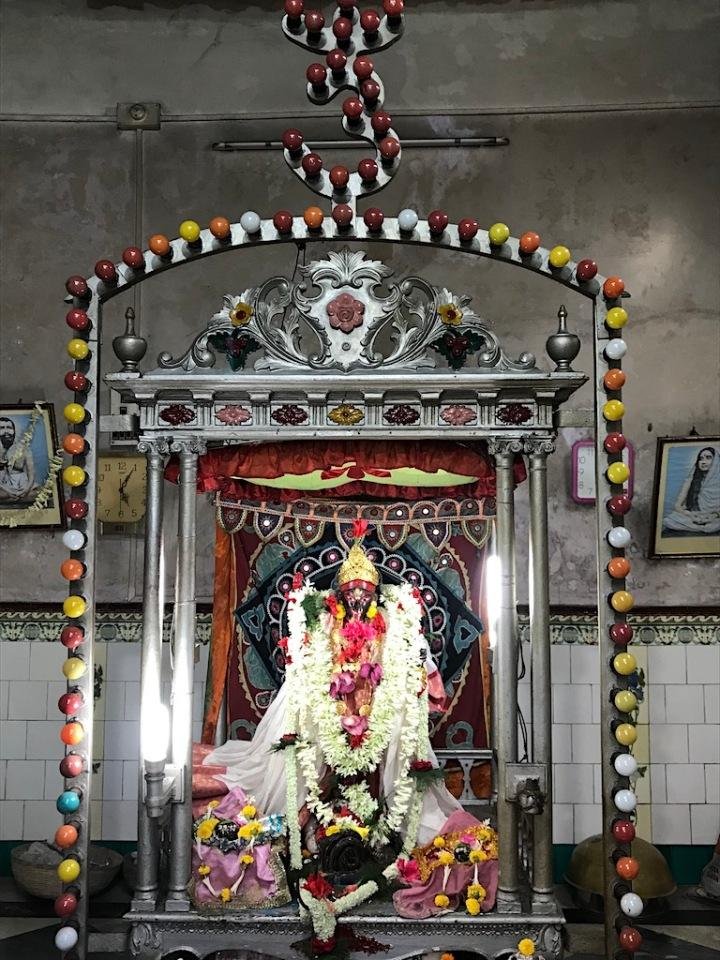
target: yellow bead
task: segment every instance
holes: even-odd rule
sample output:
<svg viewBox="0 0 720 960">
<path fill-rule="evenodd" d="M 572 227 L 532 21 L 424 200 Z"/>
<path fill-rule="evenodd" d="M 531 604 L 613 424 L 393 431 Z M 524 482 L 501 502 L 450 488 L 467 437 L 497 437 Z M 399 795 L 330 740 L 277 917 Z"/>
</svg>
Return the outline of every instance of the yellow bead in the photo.
<svg viewBox="0 0 720 960">
<path fill-rule="evenodd" d="M 90 352 L 87 342 L 79 338 L 72 338 L 67 345 L 67 352 L 70 357 L 77 360 L 82 360 L 86 358 Z"/>
<path fill-rule="evenodd" d="M 510 235 L 509 227 L 505 223 L 498 222 L 491 226 L 488 231 L 490 245 L 499 246 L 506 242 Z"/>
<path fill-rule="evenodd" d="M 625 411 L 625 407 L 621 400 L 610 400 L 605 403 L 603 407 L 603 415 L 605 419 L 611 422 L 621 420 Z"/>
<path fill-rule="evenodd" d="M 626 652 L 615 655 L 613 662 L 613 668 L 617 674 L 624 676 L 632 674 L 637 669 L 637 663 L 633 655 Z"/>
<path fill-rule="evenodd" d="M 86 673 L 86 664 L 84 660 L 78 657 L 71 657 L 64 661 L 62 671 L 66 679 L 74 681 L 79 679 Z"/>
<path fill-rule="evenodd" d="M 195 243 L 199 238 L 201 230 L 200 226 L 196 221 L 190 220 L 184 220 L 179 227 L 179 236 L 188 243 Z"/>
<path fill-rule="evenodd" d="M 630 592 L 622 590 L 612 594 L 610 601 L 611 605 L 616 612 L 625 613 L 632 609 L 634 605 L 634 597 Z"/>
<path fill-rule="evenodd" d="M 59 879 L 64 883 L 71 883 L 77 879 L 80 874 L 81 870 L 79 862 L 74 859 L 69 858 L 60 862 L 57 868 L 57 874 Z"/>
<path fill-rule="evenodd" d="M 622 462 L 618 462 L 610 465 L 607 469 L 606 474 L 609 481 L 614 484 L 622 484 L 627 480 L 630 474 L 629 466 Z"/>
<path fill-rule="evenodd" d="M 621 723 L 615 730 L 615 737 L 618 743 L 624 746 L 631 746 L 637 739 L 637 731 L 635 726 L 630 723 Z"/>
<path fill-rule="evenodd" d="M 558 269 L 564 267 L 571 260 L 571 255 L 570 251 L 567 247 L 560 245 L 553 247 L 549 254 L 549 262 L 551 266 Z"/>
<path fill-rule="evenodd" d="M 637 698 L 630 690 L 621 690 L 615 695 L 614 700 L 615 707 L 620 711 L 625 713 L 629 713 L 637 707 Z"/>
<path fill-rule="evenodd" d="M 85 599 L 83 597 L 76 595 L 71 595 L 66 598 L 63 603 L 63 611 L 66 616 L 70 618 L 78 618 L 84 614 L 87 606 Z"/>
<path fill-rule="evenodd" d="M 608 312 L 606 316 L 606 325 L 612 329 L 621 329 L 627 323 L 628 315 L 626 311 L 621 307 L 613 307 Z"/>
<path fill-rule="evenodd" d="M 80 404 L 72 402 L 66 405 L 63 412 L 65 419 L 70 423 L 75 424 L 79 424 L 83 422 L 85 418 L 85 408 Z"/>
<path fill-rule="evenodd" d="M 66 467 L 63 471 L 63 479 L 66 485 L 73 487 L 78 487 L 84 484 L 86 480 L 86 473 L 81 467 L 73 465 Z"/>
</svg>

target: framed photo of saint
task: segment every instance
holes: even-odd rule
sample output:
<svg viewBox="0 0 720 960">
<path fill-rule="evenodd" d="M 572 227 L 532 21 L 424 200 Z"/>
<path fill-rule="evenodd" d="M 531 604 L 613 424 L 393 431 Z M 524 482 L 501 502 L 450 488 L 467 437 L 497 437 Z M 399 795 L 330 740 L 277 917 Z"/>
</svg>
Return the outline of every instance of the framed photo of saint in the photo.
<svg viewBox="0 0 720 960">
<path fill-rule="evenodd" d="M 0 528 L 43 528 L 64 526 L 63 497 L 60 469 L 62 462 L 56 429 L 53 405 L 44 401 L 33 404 L 0 405 Z"/>
<path fill-rule="evenodd" d="M 707 557 L 720 556 L 720 437 L 658 437 L 652 507 L 650 557 Z"/>
</svg>

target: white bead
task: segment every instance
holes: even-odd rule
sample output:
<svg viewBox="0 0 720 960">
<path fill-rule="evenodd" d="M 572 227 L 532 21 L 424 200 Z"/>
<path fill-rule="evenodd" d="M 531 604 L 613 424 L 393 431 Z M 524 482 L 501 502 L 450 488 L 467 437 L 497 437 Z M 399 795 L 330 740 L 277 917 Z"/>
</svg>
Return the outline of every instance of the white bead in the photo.
<svg viewBox="0 0 720 960">
<path fill-rule="evenodd" d="M 65 952 L 75 947 L 78 941 L 78 932 L 74 927 L 68 926 L 64 926 L 59 929 L 55 936 L 55 945 L 58 950 Z"/>
<path fill-rule="evenodd" d="M 86 536 L 79 530 L 71 529 L 64 532 L 62 539 L 63 543 L 69 550 L 74 551 L 81 550 L 86 541 Z"/>
<path fill-rule="evenodd" d="M 627 345 L 623 339 L 619 338 L 614 338 L 609 341 L 604 350 L 606 357 L 613 360 L 618 360 L 625 356 L 627 349 Z"/>
<path fill-rule="evenodd" d="M 254 234 L 259 231 L 261 223 L 261 218 L 255 211 L 247 211 L 240 217 L 240 224 L 244 231 L 249 234 Z"/>
<path fill-rule="evenodd" d="M 621 789 L 614 795 L 614 801 L 616 808 L 622 812 L 627 813 L 631 812 L 636 808 L 637 800 L 635 793 L 631 790 L 627 789 Z"/>
<path fill-rule="evenodd" d="M 629 530 L 624 527 L 620 526 L 610 529 L 607 535 L 607 539 L 610 545 L 615 548 L 625 548 L 631 543 L 631 535 Z"/>
<path fill-rule="evenodd" d="M 636 893 L 628 892 L 621 897 L 620 904 L 621 911 L 627 916 L 635 918 L 640 916 L 643 911 L 644 907 L 643 901 Z"/>
<path fill-rule="evenodd" d="M 635 758 L 632 754 L 626 753 L 622 753 L 617 756 L 614 761 L 614 766 L 615 770 L 620 776 L 629 777 L 635 774 L 637 771 L 638 766 Z"/>
<path fill-rule="evenodd" d="M 417 225 L 418 221 L 418 215 L 414 210 L 407 208 L 401 211 L 398 215 L 398 224 L 401 231 L 408 232 L 413 231 Z"/>
</svg>

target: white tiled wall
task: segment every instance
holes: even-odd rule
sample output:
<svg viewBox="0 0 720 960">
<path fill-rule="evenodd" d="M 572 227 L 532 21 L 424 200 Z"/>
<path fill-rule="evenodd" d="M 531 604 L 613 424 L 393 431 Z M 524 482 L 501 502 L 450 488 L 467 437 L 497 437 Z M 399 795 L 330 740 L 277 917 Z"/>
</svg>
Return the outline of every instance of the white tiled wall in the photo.
<svg viewBox="0 0 720 960">
<path fill-rule="evenodd" d="M 720 645 L 634 646 L 634 653 L 647 674 L 646 698 L 640 713 L 636 754 L 641 765 L 648 764 L 647 774 L 636 785 L 639 800 L 638 819 L 641 835 L 659 844 L 715 844 L 720 828 Z M 58 678 L 64 652 L 58 645 L 42 642 L 0 642 L 0 839 L 36 839 L 53 834 L 59 820 L 54 801 L 63 786 L 58 770 L 60 755 L 58 698 L 66 687 Z M 575 843 L 600 830 L 600 708 L 598 647 L 577 644 L 552 646 L 553 687 L 554 815 L 555 843 Z M 137 797 L 137 755 L 139 699 L 139 645 L 131 643 L 110 643 L 97 646 L 96 657 L 104 672 L 103 696 L 96 706 L 95 753 L 102 766 L 94 784 L 93 836 L 109 840 L 134 839 Z M 203 647 L 195 671 L 194 738 L 200 736 L 207 649 Z M 519 701 L 528 721 L 530 709 L 529 674 L 520 684 Z M 168 699 L 170 670 L 164 663 L 164 699 Z M 530 664 L 529 649 L 525 647 L 525 663 Z"/>
</svg>

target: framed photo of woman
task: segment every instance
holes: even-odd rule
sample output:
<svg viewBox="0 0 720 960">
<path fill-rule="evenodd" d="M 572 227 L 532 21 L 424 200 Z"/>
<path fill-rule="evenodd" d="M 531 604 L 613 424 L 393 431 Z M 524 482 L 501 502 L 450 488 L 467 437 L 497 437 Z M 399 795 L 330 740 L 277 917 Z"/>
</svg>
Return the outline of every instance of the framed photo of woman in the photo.
<svg viewBox="0 0 720 960">
<path fill-rule="evenodd" d="M 41 528 L 64 526 L 62 486 L 59 473 L 62 462 L 62 451 L 59 446 L 52 403 L 38 402 L 33 404 L 0 405 L 0 528 Z"/>
<path fill-rule="evenodd" d="M 705 557 L 720 556 L 720 437 L 692 437 L 658 437 L 652 509 L 650 557 Z"/>
</svg>

